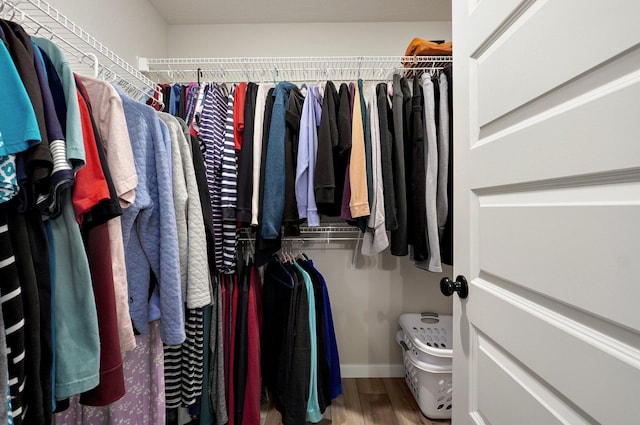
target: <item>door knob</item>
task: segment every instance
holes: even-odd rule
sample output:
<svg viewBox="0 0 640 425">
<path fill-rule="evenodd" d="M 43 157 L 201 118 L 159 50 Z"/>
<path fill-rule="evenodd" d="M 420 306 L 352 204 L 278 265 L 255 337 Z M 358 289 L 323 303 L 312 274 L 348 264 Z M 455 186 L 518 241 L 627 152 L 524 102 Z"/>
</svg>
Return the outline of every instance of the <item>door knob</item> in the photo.
<svg viewBox="0 0 640 425">
<path fill-rule="evenodd" d="M 454 282 L 447 277 L 441 278 L 440 285 L 441 293 L 446 296 L 451 296 L 454 292 L 458 292 L 459 297 L 463 299 L 468 297 L 469 290 L 467 281 L 465 277 L 459 274 Z"/>
</svg>

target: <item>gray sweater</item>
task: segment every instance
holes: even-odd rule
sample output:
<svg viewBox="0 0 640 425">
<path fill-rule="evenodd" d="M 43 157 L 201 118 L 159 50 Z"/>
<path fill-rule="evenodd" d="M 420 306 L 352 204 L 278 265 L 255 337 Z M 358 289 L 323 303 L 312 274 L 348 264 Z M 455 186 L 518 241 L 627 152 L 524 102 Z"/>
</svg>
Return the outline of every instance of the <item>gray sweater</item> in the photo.
<svg viewBox="0 0 640 425">
<path fill-rule="evenodd" d="M 429 250 L 429 254 L 427 260 L 427 270 L 434 272 L 442 272 L 440 253 L 438 225 L 437 206 L 438 150 L 437 132 L 435 118 L 435 103 L 433 83 L 429 74 L 425 74 L 422 81 L 424 93 L 425 108 L 424 109 L 426 136 L 426 192 L 427 234 Z"/>
</svg>

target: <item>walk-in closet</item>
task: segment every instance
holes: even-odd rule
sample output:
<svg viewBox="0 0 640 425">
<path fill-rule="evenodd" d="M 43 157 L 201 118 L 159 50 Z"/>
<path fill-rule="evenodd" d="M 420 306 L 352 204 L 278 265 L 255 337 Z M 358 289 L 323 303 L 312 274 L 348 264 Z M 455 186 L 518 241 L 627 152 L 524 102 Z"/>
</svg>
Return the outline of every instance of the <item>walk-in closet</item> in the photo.
<svg viewBox="0 0 640 425">
<path fill-rule="evenodd" d="M 0 0 L 0 385 L 0 425 L 304 425 L 633 424 L 640 415 L 640 322 L 636 306 L 640 229 L 638 225 L 640 72 L 639 6 L 628 2 L 456 2 L 447 0 L 238 2 L 158 0 Z"/>
</svg>

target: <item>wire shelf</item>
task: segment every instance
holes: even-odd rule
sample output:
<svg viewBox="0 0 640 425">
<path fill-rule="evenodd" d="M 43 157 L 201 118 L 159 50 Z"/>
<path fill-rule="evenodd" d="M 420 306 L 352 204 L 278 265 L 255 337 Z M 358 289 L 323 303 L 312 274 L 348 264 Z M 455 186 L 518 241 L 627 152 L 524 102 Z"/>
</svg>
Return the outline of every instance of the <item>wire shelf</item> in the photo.
<svg viewBox="0 0 640 425">
<path fill-rule="evenodd" d="M 75 72 L 91 75 L 98 75 L 121 85 L 130 94 L 137 93 L 137 97 L 146 97 L 156 89 L 156 83 L 143 74 L 59 11 L 43 0 L 3 0 L 0 4 L 0 13 L 6 19 L 14 21 L 20 24 L 32 35 L 51 39 L 68 55 L 67 59 Z"/>
<path fill-rule="evenodd" d="M 218 82 L 234 82 L 247 81 L 264 82 L 275 81 L 310 82 L 316 80 L 352 81 L 358 79 L 370 81 L 386 81 L 394 72 L 401 72 L 410 77 L 418 76 L 424 72 L 435 72 L 452 63 L 452 56 L 329 56 L 325 57 L 242 57 L 220 58 L 139 58 L 139 70 L 159 81 L 166 82 L 186 82 L 198 80 L 212 80 Z"/>
</svg>

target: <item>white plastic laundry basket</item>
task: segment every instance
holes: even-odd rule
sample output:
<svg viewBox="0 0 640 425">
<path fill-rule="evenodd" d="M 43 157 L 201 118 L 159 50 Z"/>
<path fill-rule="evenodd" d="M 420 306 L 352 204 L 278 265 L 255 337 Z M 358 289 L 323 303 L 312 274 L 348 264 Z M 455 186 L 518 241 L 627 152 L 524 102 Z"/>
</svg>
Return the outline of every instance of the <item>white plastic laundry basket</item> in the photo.
<svg viewBox="0 0 640 425">
<path fill-rule="evenodd" d="M 404 357 L 405 375 L 405 380 L 422 412 L 427 417 L 433 419 L 450 419 L 452 406 L 452 372 L 451 368 L 422 362 L 416 360 L 405 351 Z"/>
<path fill-rule="evenodd" d="M 399 322 L 402 328 L 396 334 L 396 340 L 403 349 L 403 357 L 405 373 L 405 380 L 424 415 L 433 419 L 450 419 L 452 406 L 452 316 L 442 316 L 432 313 L 410 313 L 401 315 Z"/>
<path fill-rule="evenodd" d="M 439 315 L 435 313 L 408 313 L 401 315 L 399 323 L 404 333 L 403 340 L 414 359 L 423 362 L 434 364 L 451 366 L 452 360 L 452 332 L 453 324 L 451 316 L 443 315 Z"/>
</svg>

